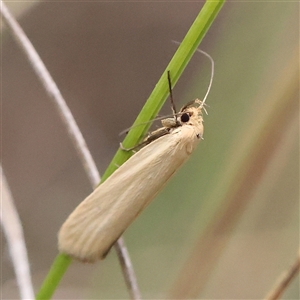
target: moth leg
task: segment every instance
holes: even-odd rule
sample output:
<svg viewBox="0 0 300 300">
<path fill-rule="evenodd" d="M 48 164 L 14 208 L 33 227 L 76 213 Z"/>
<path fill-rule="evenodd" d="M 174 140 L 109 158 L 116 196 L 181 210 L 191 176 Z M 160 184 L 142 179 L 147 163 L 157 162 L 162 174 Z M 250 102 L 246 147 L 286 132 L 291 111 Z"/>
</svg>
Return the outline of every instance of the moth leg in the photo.
<svg viewBox="0 0 300 300">
<path fill-rule="evenodd" d="M 114 164 L 116 168 L 119 168 L 121 166 L 119 165 L 115 163 L 116 164 Z"/>
<path fill-rule="evenodd" d="M 167 127 L 163 127 L 161 128 L 160 128 L 148 134 L 148 136 L 145 140 L 146 144 L 148 144 L 161 137 L 165 135 L 170 133 L 170 129 L 172 129 Z"/>
<path fill-rule="evenodd" d="M 134 153 L 136 152 L 135 149 L 139 149 L 149 144 L 155 140 L 169 133 L 171 128 L 163 127 L 147 134 L 149 135 L 140 143 L 130 148 L 125 148 L 121 142 L 120 144 L 120 148 L 125 151 L 134 151 Z"/>
<path fill-rule="evenodd" d="M 136 149 L 143 145 L 145 143 L 143 142 L 133 147 L 129 148 L 125 148 L 122 143 L 121 141 L 120 145 L 120 149 L 127 152 L 132 151 L 134 153 L 138 152 L 134 150 Z"/>
</svg>

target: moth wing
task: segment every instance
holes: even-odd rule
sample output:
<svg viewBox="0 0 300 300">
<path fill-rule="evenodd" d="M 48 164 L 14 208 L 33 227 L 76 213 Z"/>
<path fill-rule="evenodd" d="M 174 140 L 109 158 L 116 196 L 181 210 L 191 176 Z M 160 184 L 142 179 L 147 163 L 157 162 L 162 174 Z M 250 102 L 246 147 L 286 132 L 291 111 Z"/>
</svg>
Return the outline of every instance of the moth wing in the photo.
<svg viewBox="0 0 300 300">
<path fill-rule="evenodd" d="M 114 243 L 139 214 L 163 187 L 184 161 L 189 157 L 190 153 L 187 149 L 186 140 L 187 136 L 183 136 L 181 130 L 180 132 L 163 136 L 140 150 L 111 175 L 105 182 L 98 187 L 76 208 L 63 225 L 59 233 L 59 250 L 83 261 L 91 262 L 104 257 Z"/>
</svg>

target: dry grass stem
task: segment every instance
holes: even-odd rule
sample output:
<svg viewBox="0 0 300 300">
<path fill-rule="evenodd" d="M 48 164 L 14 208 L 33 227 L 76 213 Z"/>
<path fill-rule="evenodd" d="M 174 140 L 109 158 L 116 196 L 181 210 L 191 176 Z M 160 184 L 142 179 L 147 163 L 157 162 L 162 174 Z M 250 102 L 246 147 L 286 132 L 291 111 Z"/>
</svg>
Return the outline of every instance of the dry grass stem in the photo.
<svg viewBox="0 0 300 300">
<path fill-rule="evenodd" d="M 7 182 L 1 166 L 0 165 L 1 179 L 1 211 L 0 218 L 1 222 L 7 241 L 10 255 L 11 255 L 21 299 L 28 299 L 26 300 L 34 299 L 34 290 L 32 284 L 29 264 L 23 231 L 22 225 L 16 208 Z"/>
<path fill-rule="evenodd" d="M 5 4 L 1 0 L 1 13 L 3 20 L 18 43 L 23 52 L 26 56 L 31 65 L 56 108 L 61 118 L 76 149 L 92 187 L 94 188 L 100 183 L 100 176 L 95 163 L 88 148 L 81 132 L 67 104 L 43 62 L 33 46 L 20 26 L 10 13 Z M 133 299 L 139 299 L 140 295 L 135 274 L 126 248 L 121 237 L 115 245 L 122 268 L 127 286 Z M 126 265 L 122 263 L 126 261 Z"/>
</svg>

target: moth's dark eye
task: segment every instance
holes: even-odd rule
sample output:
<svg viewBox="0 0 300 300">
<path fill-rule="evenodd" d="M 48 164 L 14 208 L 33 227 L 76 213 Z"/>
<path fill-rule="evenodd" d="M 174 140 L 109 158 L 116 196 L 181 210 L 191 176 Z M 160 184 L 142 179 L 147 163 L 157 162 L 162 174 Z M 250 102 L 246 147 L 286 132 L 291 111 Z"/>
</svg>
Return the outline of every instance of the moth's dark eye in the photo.
<svg viewBox="0 0 300 300">
<path fill-rule="evenodd" d="M 185 113 L 184 112 L 181 116 L 181 122 L 185 123 L 189 121 L 190 119 L 190 118 L 189 114 Z"/>
</svg>

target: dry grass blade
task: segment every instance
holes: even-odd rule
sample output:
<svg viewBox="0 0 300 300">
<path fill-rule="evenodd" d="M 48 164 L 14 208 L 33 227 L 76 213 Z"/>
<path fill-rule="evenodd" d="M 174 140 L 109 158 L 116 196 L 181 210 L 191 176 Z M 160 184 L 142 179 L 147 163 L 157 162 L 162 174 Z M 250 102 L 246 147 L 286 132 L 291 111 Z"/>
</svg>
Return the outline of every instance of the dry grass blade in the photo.
<svg viewBox="0 0 300 300">
<path fill-rule="evenodd" d="M 34 290 L 32 284 L 29 264 L 23 231 L 22 225 L 16 208 L 7 182 L 1 166 L 0 165 L 1 181 L 1 212 L 0 217 L 2 226 L 8 243 L 9 249 L 10 254 L 12 259 L 18 285 L 20 293 L 21 299 L 34 299 Z"/>
<path fill-rule="evenodd" d="M 81 160 L 84 168 L 93 188 L 99 184 L 100 180 L 100 176 L 95 163 L 88 148 L 81 132 L 71 112 L 52 77 L 33 46 L 20 26 L 10 13 L 5 4 L 1 0 L 1 13 L 3 19 L 20 46 L 44 87 L 57 110 L 64 124 Z M 133 295 L 133 299 L 139 299 L 140 297 L 136 277 L 125 246 L 122 239 L 115 244 L 117 250 L 118 256 L 121 263 L 125 261 L 127 262 L 122 268 L 125 272 L 123 273 L 129 290 L 132 295 L 135 291 L 137 295 Z M 126 268 L 131 268 L 131 270 L 126 270 Z"/>
</svg>

